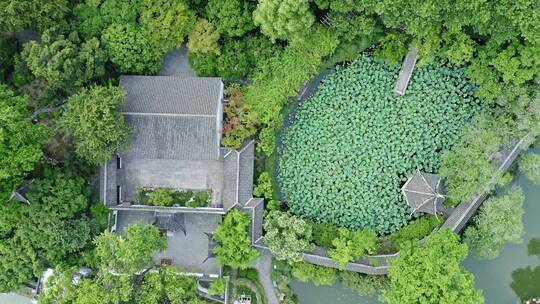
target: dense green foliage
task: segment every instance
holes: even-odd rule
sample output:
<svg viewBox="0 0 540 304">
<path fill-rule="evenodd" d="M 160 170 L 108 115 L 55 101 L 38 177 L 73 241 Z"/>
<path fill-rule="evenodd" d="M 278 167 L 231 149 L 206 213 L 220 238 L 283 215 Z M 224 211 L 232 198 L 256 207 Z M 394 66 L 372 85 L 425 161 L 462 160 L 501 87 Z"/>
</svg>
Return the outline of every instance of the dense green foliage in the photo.
<svg viewBox="0 0 540 304">
<path fill-rule="evenodd" d="M 5 201 L 10 193 L 17 188 L 22 181 L 25 173 L 33 170 L 36 164 L 42 156 L 41 146 L 48 137 L 47 129 L 40 125 L 35 125 L 27 119 L 30 114 L 27 108 L 28 99 L 26 97 L 18 96 L 11 90 L 4 85 L 0 85 L 0 193 L 0 201 Z"/>
<path fill-rule="evenodd" d="M 123 116 L 118 111 L 124 102 L 125 94 L 119 87 L 111 87 L 95 86 L 88 88 L 84 88 L 77 94 L 70 97 L 62 117 L 62 122 L 73 136 L 75 141 L 75 152 L 82 158 L 95 165 L 101 165 L 106 161 L 119 149 L 124 147 L 129 133 L 129 128 L 125 125 Z"/>
<path fill-rule="evenodd" d="M 247 0 L 209 0 L 206 9 L 207 18 L 215 25 L 220 33 L 230 37 L 237 36 L 241 36 L 255 28 L 252 18 L 252 12 L 255 7 L 255 3 Z"/>
<path fill-rule="evenodd" d="M 195 15 L 187 6 L 183 0 L 140 0 L 141 5 L 139 22 L 144 29 L 147 36 L 155 43 L 155 47 L 159 48 L 163 52 L 171 50 L 180 46 L 187 35 L 191 30 L 195 21 Z"/>
<path fill-rule="evenodd" d="M 152 189 L 136 188 L 137 196 L 136 200 L 137 204 L 170 207 L 176 205 L 194 208 L 203 207 L 207 207 L 211 200 L 211 193 L 207 191 L 178 190 L 170 188 L 160 188 Z"/>
<path fill-rule="evenodd" d="M 222 297 L 225 295 L 225 291 L 227 287 L 227 279 L 223 278 L 218 278 L 220 279 L 213 280 L 210 284 L 210 286 L 208 290 L 208 294 L 211 295 L 216 295 Z"/>
<path fill-rule="evenodd" d="M 260 26 L 262 33 L 268 36 L 274 41 L 278 39 L 288 40 L 296 38 L 307 32 L 315 20 L 314 16 L 310 9 L 308 0 L 260 0 L 253 14 L 253 18 L 256 24 Z"/>
<path fill-rule="evenodd" d="M 118 24 L 113 24 L 103 32 L 102 39 L 111 61 L 119 72 L 126 73 L 155 73 L 159 70 L 163 56 L 161 51 L 155 47 L 151 48 L 147 47 L 152 44 L 146 35 L 142 32 L 138 30 L 136 26 L 129 24 L 124 25 Z"/>
<path fill-rule="evenodd" d="M 390 261 L 389 266 L 390 289 L 383 294 L 382 300 L 389 304 L 398 303 L 464 303 L 476 304 L 484 303 L 482 292 L 474 289 L 474 277 L 459 264 L 467 257 L 467 245 L 460 243 L 458 236 L 449 229 L 445 229 L 434 233 L 427 237 L 423 245 L 409 243 L 402 247 L 398 259 Z"/>
<path fill-rule="evenodd" d="M 251 221 L 250 217 L 246 214 L 233 208 L 224 218 L 223 221 L 214 232 L 213 237 L 219 244 L 212 250 L 216 255 L 217 262 L 222 265 L 226 265 L 231 267 L 244 269 L 249 267 L 258 258 L 259 254 L 255 249 L 251 247 L 251 239 L 247 231 Z"/>
<path fill-rule="evenodd" d="M 41 31 L 43 31 L 58 24 L 70 10 L 70 1 L 66 0 L 1 0 L 0 3 L 1 10 L 0 11 L 0 32 L 5 32 L 20 31 L 31 28 L 35 28 Z"/>
<path fill-rule="evenodd" d="M 401 248 L 406 242 L 417 242 L 421 240 L 432 232 L 436 228 L 441 224 L 442 220 L 432 215 L 426 215 L 409 223 L 409 224 L 401 228 L 397 231 L 393 233 L 389 236 L 389 240 L 393 247 L 397 249 Z"/>
<path fill-rule="evenodd" d="M 254 134 L 252 127 L 255 123 L 262 128 L 258 148 L 263 154 L 268 156 L 274 151 L 275 143 L 275 130 L 282 122 L 281 112 L 289 98 L 296 95 L 299 87 L 304 81 L 316 73 L 324 57 L 332 53 L 338 44 L 337 36 L 322 27 L 316 27 L 309 31 L 304 38 L 293 41 L 281 52 L 276 52 L 266 63 L 264 67 L 254 76 L 255 82 L 246 88 L 242 99 L 248 108 L 237 116 L 242 127 L 237 127 L 235 132 L 224 133 L 223 145 L 234 147 Z"/>
<path fill-rule="evenodd" d="M 153 265 L 152 254 L 159 251 L 166 249 L 167 243 L 166 237 L 160 234 L 158 228 L 138 222 L 125 228 L 126 236 L 123 237 L 113 232 L 105 232 L 95 238 L 94 242 L 96 246 L 96 254 L 101 270 L 107 272 L 112 271 L 116 273 L 127 275 L 133 275 L 140 271 Z"/>
<path fill-rule="evenodd" d="M 265 219 L 264 226 L 266 233 L 264 237 L 265 243 L 272 252 L 275 258 L 279 260 L 287 260 L 295 262 L 301 261 L 303 257 L 303 252 L 311 250 L 314 246 L 310 243 L 312 236 L 312 230 L 310 224 L 303 220 L 285 212 L 277 211 L 271 211 Z"/>
<path fill-rule="evenodd" d="M 194 26 L 194 27 L 188 38 L 187 48 L 190 53 L 201 53 L 205 54 L 207 53 L 220 54 L 220 47 L 218 42 L 220 38 L 220 34 L 217 30 L 213 24 L 204 19 L 200 19 Z"/>
<path fill-rule="evenodd" d="M 292 275 L 298 279 L 303 282 L 312 281 L 316 286 L 323 285 L 330 285 L 334 284 L 337 278 L 338 271 L 333 268 L 319 266 L 308 263 L 302 262 L 292 263 Z"/>
<path fill-rule="evenodd" d="M 253 189 L 253 194 L 258 197 L 262 197 L 266 199 L 267 200 L 272 200 L 274 196 L 274 190 L 271 181 L 270 176 L 268 172 L 264 172 L 259 175 L 257 186 Z"/>
<path fill-rule="evenodd" d="M 453 203 L 457 204 L 463 201 L 471 200 L 477 195 L 485 191 L 492 190 L 495 184 L 490 182 L 494 177 L 496 182 L 502 177 L 498 174 L 496 166 L 491 163 L 497 152 L 502 148 L 510 146 L 512 138 L 510 132 L 511 128 L 509 120 L 505 117 L 497 118 L 487 113 L 476 118 L 473 124 L 468 127 L 465 133 L 456 145 L 450 150 L 445 152 L 442 157 L 442 162 L 439 173 L 444 178 L 447 191 Z"/>
<path fill-rule="evenodd" d="M 219 76 L 225 79 L 231 80 L 240 79 L 254 75 L 260 65 L 267 61 L 269 57 L 280 50 L 280 46 L 272 43 L 264 37 L 258 35 L 256 36 L 246 36 L 240 39 L 229 38 L 225 38 L 222 43 L 219 54 L 209 52 L 205 53 L 200 52 L 189 54 L 189 59 L 198 76 Z"/>
<path fill-rule="evenodd" d="M 22 56 L 33 75 L 46 81 L 47 85 L 50 89 L 60 89 L 71 93 L 89 83 L 92 79 L 102 76 L 105 72 L 105 53 L 100 47 L 100 43 L 98 39 L 94 38 L 82 43 L 79 39 L 78 35 L 74 32 L 66 36 L 61 34 L 57 34 L 52 31 L 47 31 L 43 34 L 41 43 L 32 41 L 24 45 Z"/>
<path fill-rule="evenodd" d="M 0 82 L 5 83 L 8 71 L 13 68 L 14 62 L 14 57 L 17 51 L 17 43 L 16 39 L 0 34 Z"/>
<path fill-rule="evenodd" d="M 136 224 L 127 227 L 127 237 L 121 237 L 113 233 L 106 232 L 96 239 L 97 251 L 100 258 L 98 264 L 98 272 L 91 279 L 87 278 L 81 279 L 77 284 L 73 284 L 73 278 L 76 268 L 65 269 L 57 268 L 55 274 L 48 283 L 48 288 L 45 293 L 40 295 L 39 304 L 45 304 L 62 303 L 67 304 L 108 303 L 127 303 L 144 304 L 177 303 L 200 304 L 197 295 L 197 284 L 195 278 L 180 274 L 184 271 L 174 266 L 163 265 L 156 269 L 152 269 L 147 272 L 139 273 L 140 267 L 149 267 L 152 260 L 152 254 L 165 247 L 166 240 L 155 227 Z M 124 273 L 114 275 L 110 273 L 119 269 L 124 269 Z"/>
<path fill-rule="evenodd" d="M 531 152 L 530 152 L 521 156 L 519 160 L 519 170 L 526 175 L 527 178 L 536 184 L 540 184 L 540 154 Z"/>
<path fill-rule="evenodd" d="M 88 200 L 89 188 L 83 178 L 62 173 L 57 170 L 48 171 L 43 178 L 34 180 L 30 185 L 26 197 L 32 203 L 26 204 L 15 201 L 3 201 L 1 209 L 2 213 L 1 224 L 2 240 L 0 246 L 0 290 L 7 291 L 18 289 L 23 283 L 40 274 L 46 267 L 60 264 L 71 265 L 78 263 L 84 264 L 81 259 L 81 253 L 91 246 L 91 237 L 100 232 L 101 227 L 98 222 L 94 222 L 86 215 L 90 204 Z"/>
<path fill-rule="evenodd" d="M 379 246 L 379 245 L 376 233 L 370 229 L 365 229 L 358 231 L 350 231 L 344 228 L 339 228 L 339 234 L 332 242 L 333 247 L 329 252 L 329 256 L 335 261 L 336 261 L 341 268 L 345 267 L 347 263 L 358 259 L 366 254 L 371 254 L 375 253 Z"/>
<path fill-rule="evenodd" d="M 280 181 L 291 211 L 313 220 L 355 229 L 369 227 L 380 233 L 392 232 L 405 224 L 409 212 L 400 192 L 400 183 L 404 181 L 418 168 L 431 172 L 437 170 L 440 160 L 440 150 L 450 147 L 458 138 L 463 125 L 467 123 L 479 108 L 478 102 L 474 95 L 474 87 L 467 82 L 463 70 L 449 67 L 426 67 L 417 69 L 414 80 L 403 97 L 396 97 L 390 89 L 394 84 L 397 68 L 388 68 L 384 64 L 364 55 L 348 67 L 328 76 L 323 82 L 315 96 L 302 104 L 293 124 L 285 134 L 283 152 L 280 161 Z"/>
<path fill-rule="evenodd" d="M 348 271 L 342 271 L 339 275 L 340 280 L 343 286 L 344 287 L 353 290 L 362 296 L 372 296 L 377 293 L 388 289 L 388 277 L 381 275 L 366 275 L 359 273 Z"/>
<path fill-rule="evenodd" d="M 474 226 L 469 226 L 465 232 L 464 236 L 464 240 L 469 246 L 473 255 L 480 259 L 493 259 L 497 257 L 507 243 L 520 243 L 524 234 L 524 228 L 522 219 L 524 211 L 523 209 L 524 195 L 521 188 L 516 187 L 499 196 L 490 198 L 482 204 L 478 214 L 473 218 Z"/>
<path fill-rule="evenodd" d="M 187 34 L 191 31 L 196 19 L 194 14 L 182 0 L 104 0 L 96 1 L 88 0 L 74 7 L 75 23 L 76 28 L 86 40 L 95 37 L 101 37 L 109 58 L 119 72 L 142 74 L 146 73 L 155 74 L 160 68 L 164 53 L 180 46 Z"/>
<path fill-rule="evenodd" d="M 325 248 L 325 249 L 330 250 L 333 246 L 332 242 L 335 238 L 339 236 L 339 232 L 340 228 L 336 226 L 322 223 L 312 223 L 313 235 L 313 239 L 314 243 Z"/>
</svg>

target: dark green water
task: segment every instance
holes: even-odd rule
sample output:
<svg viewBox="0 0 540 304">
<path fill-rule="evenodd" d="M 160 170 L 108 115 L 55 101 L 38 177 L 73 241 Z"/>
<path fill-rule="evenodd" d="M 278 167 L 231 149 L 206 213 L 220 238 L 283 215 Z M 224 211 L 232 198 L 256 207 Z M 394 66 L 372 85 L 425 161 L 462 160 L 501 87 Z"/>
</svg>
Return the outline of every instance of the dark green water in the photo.
<svg viewBox="0 0 540 304">
<path fill-rule="evenodd" d="M 525 194 L 524 208 L 525 212 L 523 219 L 526 232 L 522 244 L 512 245 L 507 245 L 498 258 L 490 261 L 480 261 L 471 256 L 464 261 L 464 266 L 473 273 L 476 279 L 475 287 L 483 290 L 486 304 L 510 304 L 519 303 L 520 296 L 525 297 L 540 296 L 540 186 L 535 185 L 522 176 L 518 176 L 514 184 L 522 187 Z M 294 281 L 292 286 L 299 299 L 301 304 L 374 304 L 379 303 L 376 298 L 362 297 L 352 291 L 345 289 L 339 284 L 331 286 L 315 286 L 311 284 Z M 536 248 L 537 255 L 528 255 L 528 244 Z M 536 247 L 533 240 L 535 238 L 539 239 Z M 516 278 L 511 277 L 514 271 Z M 512 282 L 516 291 L 511 287 Z"/>
</svg>

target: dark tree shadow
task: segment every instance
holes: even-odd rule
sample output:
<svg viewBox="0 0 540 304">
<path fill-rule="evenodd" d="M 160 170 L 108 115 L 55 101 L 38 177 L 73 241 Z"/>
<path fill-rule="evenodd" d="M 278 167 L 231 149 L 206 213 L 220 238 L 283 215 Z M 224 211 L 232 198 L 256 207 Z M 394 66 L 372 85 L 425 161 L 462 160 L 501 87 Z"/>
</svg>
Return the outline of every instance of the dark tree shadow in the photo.
<svg viewBox="0 0 540 304">
<path fill-rule="evenodd" d="M 512 272 L 512 278 L 513 280 L 510 286 L 518 296 L 520 299 L 525 300 L 540 296 L 540 266 L 533 268 L 530 266 L 526 267 L 517 269 Z M 530 239 L 530 241 L 528 244 L 528 255 L 537 255 L 540 259 L 540 238 Z"/>
</svg>

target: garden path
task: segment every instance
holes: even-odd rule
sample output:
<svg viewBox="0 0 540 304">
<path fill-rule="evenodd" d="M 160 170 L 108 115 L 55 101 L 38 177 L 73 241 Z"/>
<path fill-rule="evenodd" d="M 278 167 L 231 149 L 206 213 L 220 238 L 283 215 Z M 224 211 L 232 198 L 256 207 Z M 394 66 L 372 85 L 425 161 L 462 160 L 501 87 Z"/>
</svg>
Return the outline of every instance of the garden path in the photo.
<svg viewBox="0 0 540 304">
<path fill-rule="evenodd" d="M 276 294 L 275 291 L 271 276 L 272 268 L 272 255 L 268 249 L 259 249 L 260 256 L 255 265 L 255 267 L 258 271 L 259 275 L 259 278 L 264 290 L 265 296 L 269 304 L 278 304 L 280 303 Z"/>
</svg>

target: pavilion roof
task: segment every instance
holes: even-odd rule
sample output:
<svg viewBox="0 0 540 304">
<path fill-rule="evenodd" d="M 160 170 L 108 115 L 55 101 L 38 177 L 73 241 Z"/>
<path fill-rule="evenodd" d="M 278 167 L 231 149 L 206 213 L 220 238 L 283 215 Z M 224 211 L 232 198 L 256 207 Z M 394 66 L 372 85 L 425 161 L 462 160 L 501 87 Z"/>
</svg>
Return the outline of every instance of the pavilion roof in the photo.
<svg viewBox="0 0 540 304">
<path fill-rule="evenodd" d="M 444 193 L 443 185 L 441 180 L 437 175 L 423 172 L 419 170 L 411 177 L 410 177 L 401 189 L 407 204 L 413 210 L 412 213 L 419 211 L 432 214 L 436 214 L 439 207 L 447 197 Z"/>
</svg>

